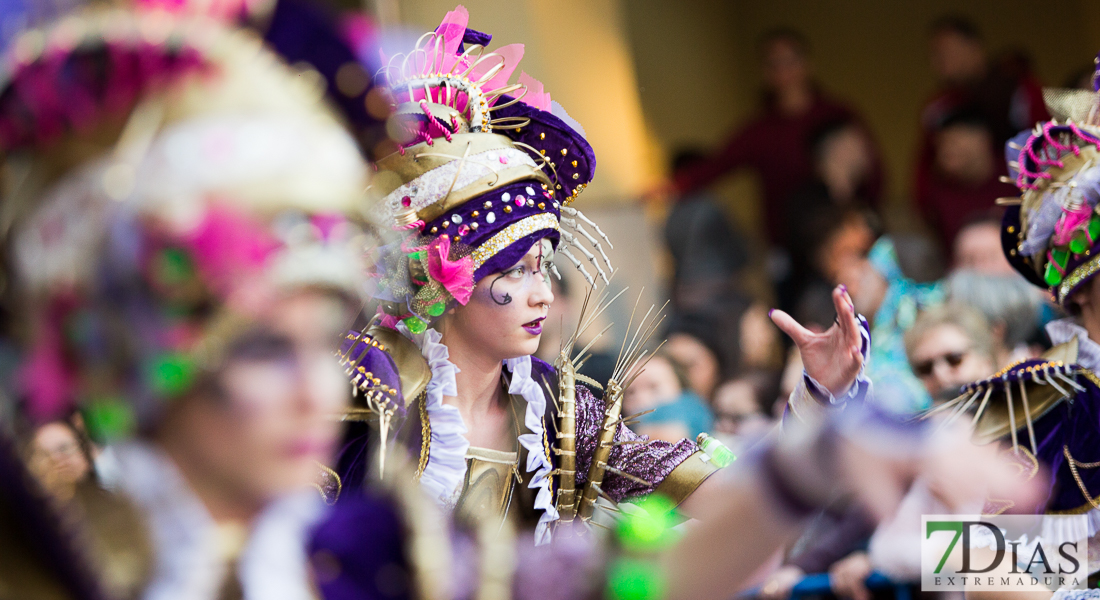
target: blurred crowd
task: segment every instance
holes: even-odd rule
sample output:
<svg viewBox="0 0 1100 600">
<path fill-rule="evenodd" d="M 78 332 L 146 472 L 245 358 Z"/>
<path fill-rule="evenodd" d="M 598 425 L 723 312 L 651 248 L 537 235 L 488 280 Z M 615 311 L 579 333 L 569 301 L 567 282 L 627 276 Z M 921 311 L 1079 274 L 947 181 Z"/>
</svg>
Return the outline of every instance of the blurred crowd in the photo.
<svg viewBox="0 0 1100 600">
<path fill-rule="evenodd" d="M 1015 273 L 1002 252 L 1000 198 L 1018 196 L 1003 159 L 1005 143 L 1018 132 L 1048 118 L 1040 83 L 1020 50 L 992 52 L 971 20 L 949 14 L 933 22 L 927 32 L 928 64 L 938 84 L 919 113 L 919 146 L 911 175 L 913 182 L 910 199 L 919 221 L 895 233 L 884 228 L 884 165 L 876 142 L 860 113 L 830 92 L 812 71 L 810 42 L 798 31 L 779 28 L 764 35 L 757 44 L 764 85 L 759 109 L 714 149 L 685 148 L 675 154 L 670 166 L 672 181 L 661 191 L 670 201 L 663 229 L 665 249 L 671 257 L 667 341 L 625 395 L 624 412 L 640 414 L 635 430 L 667 441 L 709 433 L 737 452 L 780 423 L 803 368 L 796 347 L 769 322 L 769 307 L 779 307 L 816 332 L 826 331 L 836 318 L 830 291 L 842 284 L 871 328 L 871 347 L 867 373 L 874 383 L 876 402 L 893 413 L 911 417 L 959 395 L 962 385 L 989 377 L 1007 365 L 1036 356 L 1052 346 L 1042 327 L 1064 314 L 1047 296 Z M 859 510 L 821 518 L 760 577 L 764 597 L 783 598 L 806 574 L 829 573 L 835 594 L 860 600 L 871 597 L 862 582 L 876 569 L 906 579 L 918 575 L 919 558 L 906 550 L 888 524 L 879 527 Z M 750 235 L 732 220 L 713 184 L 738 171 L 749 170 L 760 180 L 761 235 Z M 1092 91 L 1091 68 L 1087 67 L 1064 86 Z"/>
<path fill-rule="evenodd" d="M 929 63 L 938 85 L 919 115 L 920 136 L 911 199 L 923 225 L 894 233 L 884 227 L 886 169 L 866 120 L 813 75 L 808 41 L 797 30 L 775 29 L 758 42 L 765 84 L 758 112 L 715 149 L 681 149 L 672 160 L 663 242 L 672 262 L 667 287 L 670 302 L 655 353 L 624 393 L 623 410 L 634 431 L 655 440 L 716 439 L 740 457 L 778 428 L 804 372 L 798 348 L 769 318 L 777 307 L 814 332 L 826 332 L 838 319 L 834 290 L 841 285 L 869 326 L 871 341 L 866 369 L 878 407 L 904 420 L 954 398 L 963 386 L 1050 348 L 1043 326 L 1063 314 L 1043 293 L 1016 274 L 1002 253 L 1000 198 L 1019 195 L 1008 176 L 1002 149 L 1014 134 L 1050 117 L 1026 55 L 991 52 L 974 23 L 950 15 L 934 22 L 928 32 Z M 64 299 L 39 311 L 62 325 L 37 332 L 40 346 L 50 346 L 52 333 L 81 347 L 80 358 L 59 351 L 58 368 L 80 364 L 92 403 L 42 420 L 33 414 L 3 415 L 16 403 L 0 402 L 0 421 L 11 425 L 25 468 L 57 506 L 114 514 L 96 540 L 112 544 L 111 587 L 131 593 L 151 574 L 142 537 L 128 535 L 128 509 L 115 504 L 113 491 L 125 490 L 165 515 L 153 541 L 168 548 L 193 542 L 201 529 L 203 547 L 233 565 L 262 560 L 265 540 L 194 516 L 191 505 L 141 492 L 183 481 L 225 492 L 225 511 L 253 503 L 249 518 L 272 511 L 274 536 L 307 520 L 289 504 L 271 508 L 286 478 L 313 482 L 317 465 L 338 443 L 334 419 L 325 420 L 310 437 L 301 432 L 343 403 L 347 386 L 326 346 L 359 308 L 349 285 L 332 283 L 323 268 L 298 265 L 293 298 L 279 296 L 287 282 L 243 285 L 245 269 L 225 264 L 226 290 L 194 291 L 178 272 L 204 270 L 224 255 L 182 265 L 174 251 L 194 241 L 177 239 L 171 227 L 134 217 L 110 237 L 117 256 L 148 242 L 123 276 L 106 267 L 94 274 L 108 280 L 87 305 L 112 308 L 101 324 Z M 747 583 L 767 599 L 780 600 L 807 574 L 829 573 L 834 594 L 856 600 L 871 599 L 863 583 L 874 570 L 906 582 L 920 575 L 916 544 L 905 535 L 934 500 L 918 484 L 904 499 L 910 509 L 882 522 L 859 505 L 820 512 L 796 541 L 781 548 Z M 230 331 L 235 344 L 210 352 L 234 367 L 210 376 L 197 364 L 149 361 L 140 340 L 125 339 L 127 373 L 117 373 L 99 363 L 100 340 L 145 322 L 126 322 L 134 313 L 157 324 L 158 341 Z M 309 39 L 279 38 L 273 25 L 267 41 L 291 64 L 308 59 L 355 110 L 332 121 L 354 130 L 343 147 L 371 157 L 384 133 L 374 117 L 363 71 L 342 75 Z M 255 242 L 299 251 L 310 243 L 329 249 L 362 241 L 362 232 L 325 219 L 345 207 L 278 198 L 309 217 L 269 226 L 282 238 Z M 760 176 L 761 236 L 750 235 L 734 222 L 712 186 L 740 169 Z M 101 391 L 123 379 L 141 399 L 171 387 L 184 378 L 202 397 L 135 414 Z M 241 249 L 237 233 L 255 233 L 248 224 L 211 209 L 214 247 L 251 256 L 254 247 Z M 15 317 L 5 312 L 0 364 L 5 395 L 16 397 Z M 555 301 L 546 322 L 575 318 L 584 293 L 567 279 L 553 280 Z M 156 450 L 118 452 L 112 433 L 136 432 Z M 604 382 L 616 359 L 596 352 L 581 371 Z M 241 301 L 260 321 L 244 327 L 218 311 Z M 538 356 L 552 363 L 560 347 L 560 332 L 546 328 Z M 118 284 L 124 276 L 144 277 L 140 291 Z M 44 246 L 57 223 L 37 223 Z M 262 172 L 247 184 L 273 193 Z M 244 598 L 240 589 L 220 589 L 217 598 Z M 332 486 L 323 474 L 316 487 L 327 500 Z M 344 187 L 355 192 L 361 181 L 357 170 Z M 308 384 L 323 380 L 330 387 L 308 392 Z M 279 13 L 272 23 L 306 17 Z M 212 185 L 212 198 L 232 188 Z"/>
</svg>

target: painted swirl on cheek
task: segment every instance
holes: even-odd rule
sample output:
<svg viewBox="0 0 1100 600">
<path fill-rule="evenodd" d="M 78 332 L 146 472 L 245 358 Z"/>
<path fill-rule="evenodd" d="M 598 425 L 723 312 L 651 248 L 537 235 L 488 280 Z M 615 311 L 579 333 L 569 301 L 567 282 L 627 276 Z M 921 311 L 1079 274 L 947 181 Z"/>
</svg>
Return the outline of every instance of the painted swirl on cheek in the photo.
<svg viewBox="0 0 1100 600">
<path fill-rule="evenodd" d="M 494 287 L 498 281 L 506 276 L 506 273 L 502 273 L 495 278 L 490 284 L 489 289 L 489 296 L 497 305 L 503 306 L 512 302 L 512 298 L 510 294 L 504 293 L 498 298 L 497 294 L 494 291 Z"/>
</svg>

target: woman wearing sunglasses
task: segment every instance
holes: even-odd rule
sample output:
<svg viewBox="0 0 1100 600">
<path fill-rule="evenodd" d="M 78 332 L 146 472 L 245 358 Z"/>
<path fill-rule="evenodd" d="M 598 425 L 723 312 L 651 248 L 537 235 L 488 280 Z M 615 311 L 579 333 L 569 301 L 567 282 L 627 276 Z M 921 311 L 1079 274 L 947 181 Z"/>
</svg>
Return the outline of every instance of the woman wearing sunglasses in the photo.
<svg viewBox="0 0 1100 600">
<path fill-rule="evenodd" d="M 905 337 L 906 353 L 913 371 L 937 404 L 956 397 L 965 384 L 990 377 L 996 368 L 993 356 L 994 342 L 991 329 L 983 315 L 974 308 L 964 305 L 951 303 L 930 308 L 921 313 Z"/>
</svg>

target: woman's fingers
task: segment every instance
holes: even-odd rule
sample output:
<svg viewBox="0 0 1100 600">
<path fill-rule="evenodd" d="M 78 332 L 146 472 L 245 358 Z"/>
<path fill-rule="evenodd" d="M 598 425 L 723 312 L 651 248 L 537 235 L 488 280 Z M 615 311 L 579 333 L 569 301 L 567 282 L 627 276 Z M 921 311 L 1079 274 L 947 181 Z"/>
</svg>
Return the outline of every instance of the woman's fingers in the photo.
<svg viewBox="0 0 1100 600">
<path fill-rule="evenodd" d="M 793 318 L 782 310 L 774 309 L 768 314 L 777 327 L 789 336 L 794 341 L 796 345 L 801 346 L 808 341 L 814 334 L 806 329 Z"/>
<path fill-rule="evenodd" d="M 861 346 L 859 330 L 859 326 L 854 309 L 854 304 L 847 292 L 845 287 L 842 285 L 834 288 L 832 296 L 837 315 L 837 322 L 840 327 L 846 345 L 851 346 Z"/>
</svg>

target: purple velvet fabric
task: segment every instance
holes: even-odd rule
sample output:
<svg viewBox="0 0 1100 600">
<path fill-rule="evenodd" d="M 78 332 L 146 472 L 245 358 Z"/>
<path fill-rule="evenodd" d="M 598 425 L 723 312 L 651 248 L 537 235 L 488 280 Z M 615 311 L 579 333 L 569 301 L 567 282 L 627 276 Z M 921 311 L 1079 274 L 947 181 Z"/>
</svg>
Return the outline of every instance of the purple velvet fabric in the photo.
<svg viewBox="0 0 1100 600">
<path fill-rule="evenodd" d="M 492 35 L 469 28 L 467 28 L 457 51 L 460 54 L 464 52 L 466 44 L 478 44 L 487 47 L 491 41 Z"/>
<path fill-rule="evenodd" d="M 336 81 L 339 70 L 346 65 L 357 61 L 356 55 L 340 33 L 335 16 L 330 14 L 318 3 L 307 0 L 278 0 L 269 18 L 264 36 L 265 41 L 290 64 L 306 62 L 325 78 L 326 94 L 329 101 L 337 105 L 348 121 L 357 139 L 361 142 L 377 142 L 383 134 L 383 122 L 367 113 L 365 99 L 371 86 L 366 86 L 353 97 L 339 91 Z M 366 153 L 373 147 L 368 143 L 363 146 Z"/>
<path fill-rule="evenodd" d="M 1091 507 L 1071 471 L 1064 455 L 1064 449 L 1068 449 L 1075 461 L 1089 463 L 1100 462 L 1100 389 L 1083 377 L 1076 379 L 1086 390 L 1075 395 L 1071 400 L 1062 402 L 1034 422 L 1034 426 L 1038 447 L 1035 454 L 1039 461 L 1048 468 L 1053 475 L 1050 485 L 1045 508 L 1047 512 L 1071 511 Z M 1077 471 L 1090 497 L 1097 498 L 1100 494 L 1100 469 L 1078 467 Z M 1017 432 L 1020 443 L 1027 446 L 1026 424 Z"/>
<path fill-rule="evenodd" d="M 606 473 L 601 487 L 616 502 L 632 497 L 649 494 L 678 466 L 698 449 L 694 441 L 683 439 L 676 443 L 654 440 L 645 443 L 614 446 L 607 464 L 650 483 L 646 485 L 612 473 Z M 587 474 L 597 447 L 597 437 L 604 418 L 604 403 L 585 386 L 579 384 L 576 389 L 576 486 L 583 486 L 587 481 Z M 620 422 L 614 436 L 614 441 L 649 440 L 646 436 L 638 435 Z"/>
<path fill-rule="evenodd" d="M 379 379 L 378 386 L 385 385 L 396 390 L 396 395 L 392 397 L 398 408 L 396 418 L 403 418 L 406 408 L 397 367 L 390 355 L 386 351 L 369 345 L 370 337 L 355 331 L 349 331 L 341 345 L 340 352 L 351 360 L 356 368 L 361 367 L 375 378 Z M 355 342 L 355 336 L 362 338 Z"/>
<path fill-rule="evenodd" d="M 510 225 L 526 218 L 545 213 L 553 215 L 556 222 L 560 217 L 560 209 L 555 202 L 536 180 L 513 183 L 464 203 L 426 224 L 423 231 L 426 236 L 433 237 L 444 234 L 460 238 L 455 243 L 477 248 Z M 516 264 L 538 239 L 549 237 L 556 247 L 559 237 L 557 229 L 545 228 L 523 237 L 501 250 L 475 271 L 474 282 L 489 274 L 505 270 Z"/>
<path fill-rule="evenodd" d="M 342 499 L 315 530 L 308 548 L 312 569 L 322 598 L 326 600 L 391 600 L 415 597 L 412 566 L 408 562 L 410 540 L 403 513 L 394 499 L 371 490 Z M 593 597 L 593 593 L 601 588 L 606 567 L 596 539 L 575 528 L 575 535 L 563 536 L 552 545 L 534 546 L 532 536 L 521 530 L 516 537 L 516 563 L 511 597 L 520 600 L 564 600 Z M 480 549 L 466 532 L 452 529 L 444 538 L 449 546 L 435 550 L 451 554 L 451 573 L 442 574 L 450 582 L 454 600 L 475 599 L 479 590 Z"/>
<path fill-rule="evenodd" d="M 349 331 L 339 350 L 353 362 L 355 371 L 361 366 L 375 378 L 379 378 L 379 385 L 386 385 L 396 390 L 396 395 L 392 397 L 397 407 L 393 420 L 394 431 L 399 430 L 404 423 L 407 412 L 406 402 L 402 394 L 400 380 L 396 364 L 388 353 L 375 347 L 369 345 L 369 341 L 354 341 L 356 336 L 368 337 L 354 331 Z M 374 450 L 370 443 L 377 438 L 377 430 L 364 422 L 348 422 L 340 449 L 336 458 L 336 470 L 344 484 L 345 490 L 356 490 L 360 488 L 368 471 L 370 453 Z"/>
<path fill-rule="evenodd" d="M 1053 476 L 1050 483 L 1045 504 L 1038 505 L 1048 512 L 1073 511 L 1091 507 L 1069 467 L 1064 453 L 1066 448 L 1078 463 L 1100 462 L 1100 389 L 1091 380 L 1077 375 L 1074 380 L 1086 390 L 1062 401 L 1033 422 L 1037 446 L 1033 451 L 1037 459 Z M 1022 377 L 1026 380 L 1030 378 L 1026 368 L 1042 364 L 1043 360 L 1036 359 L 1026 361 L 1015 366 L 1001 378 L 967 385 L 963 390 L 963 394 L 973 394 L 982 385 L 994 385 L 996 394 L 1002 394 L 1006 383 L 1012 386 L 1014 394 L 1018 394 L 1018 383 Z M 1100 494 L 1100 468 L 1086 468 L 1078 466 L 1077 471 L 1090 497 L 1097 498 Z M 1024 416 L 1017 411 L 1017 438 L 1020 445 L 1031 449 Z M 1063 381 L 1059 386 L 1070 391 L 1074 391 Z M 1010 434 L 1001 439 L 1004 444 L 1010 443 Z"/>
<path fill-rule="evenodd" d="M 413 583 L 405 546 L 407 542 L 405 527 L 397 507 L 391 499 L 369 491 L 353 494 L 348 494 L 332 508 L 325 519 L 315 530 L 309 545 L 309 555 L 318 589 L 326 600 L 393 600 L 414 597 Z"/>
<path fill-rule="evenodd" d="M 560 118 L 549 112 L 519 102 L 509 106 L 494 110 L 493 118 L 513 117 L 529 119 L 531 123 L 521 128 L 504 130 L 503 133 L 514 141 L 523 143 L 534 148 L 549 161 L 553 163 L 553 167 L 548 166 L 543 169 L 555 183 L 555 199 L 560 201 L 573 195 L 578 186 L 588 184 L 594 177 L 596 162 L 593 149 L 580 133 Z M 504 95 L 498 104 L 506 104 L 510 99 Z"/>
</svg>

